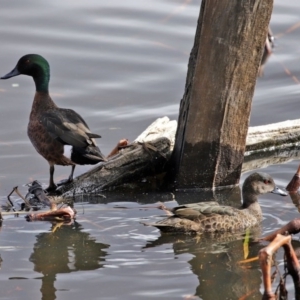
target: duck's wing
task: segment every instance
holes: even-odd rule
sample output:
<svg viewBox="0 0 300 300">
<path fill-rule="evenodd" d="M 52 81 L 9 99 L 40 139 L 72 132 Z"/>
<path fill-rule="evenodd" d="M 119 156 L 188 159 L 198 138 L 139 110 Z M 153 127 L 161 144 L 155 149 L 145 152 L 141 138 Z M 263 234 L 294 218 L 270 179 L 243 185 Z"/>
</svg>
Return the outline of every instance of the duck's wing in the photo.
<svg viewBox="0 0 300 300">
<path fill-rule="evenodd" d="M 63 109 L 61 108 L 50 111 L 43 113 L 40 120 L 46 129 L 54 139 L 57 139 L 64 144 L 69 145 L 80 148 L 83 148 L 89 145 L 95 145 L 93 138 L 100 138 L 101 136 L 96 134 L 92 134 L 88 126 L 81 116 L 74 111 L 70 109 Z"/>
<path fill-rule="evenodd" d="M 232 207 L 228 206 L 220 206 L 218 202 L 204 202 L 200 203 L 197 203 L 182 205 L 176 207 L 172 209 L 173 214 L 178 217 L 183 218 L 190 219 L 192 220 L 196 218 L 201 218 L 218 214 L 219 215 L 228 215 L 233 216 L 236 210 L 236 209 Z"/>
</svg>

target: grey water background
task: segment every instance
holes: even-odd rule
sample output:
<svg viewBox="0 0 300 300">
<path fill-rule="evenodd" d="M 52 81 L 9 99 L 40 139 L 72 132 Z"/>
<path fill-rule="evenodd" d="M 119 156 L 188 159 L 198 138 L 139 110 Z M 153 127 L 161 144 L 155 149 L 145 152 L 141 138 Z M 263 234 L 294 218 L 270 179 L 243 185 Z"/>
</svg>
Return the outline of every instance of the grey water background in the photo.
<svg viewBox="0 0 300 300">
<path fill-rule="evenodd" d="M 78 1 L 37 0 L 15 1 L 2 0 L 0 4 L 0 76 L 10 72 L 20 57 L 29 53 L 39 53 L 49 60 L 51 68 L 50 94 L 59 106 L 72 108 L 81 114 L 94 132 L 103 135 L 99 142 L 102 152 L 107 154 L 121 138 L 135 139 L 152 121 L 161 116 L 177 119 L 180 100 L 183 94 L 189 54 L 192 47 L 201 0 L 104 1 L 100 0 Z M 75 224 L 56 228 L 48 222 L 27 223 L 23 218 L 6 217 L 0 232 L 0 299 L 249 299 L 260 299 L 262 290 L 261 273 L 257 262 L 241 265 L 236 262 L 243 259 L 243 236 L 194 237 L 184 236 L 162 236 L 155 228 L 143 226 L 140 222 L 158 220 L 164 213 L 154 207 L 163 198 L 157 194 L 135 195 L 128 194 L 115 197 L 113 204 L 101 197 L 92 204 L 86 198 L 76 205 L 78 216 Z M 260 125 L 299 118 L 300 70 L 299 29 L 300 25 L 300 2 L 276 0 L 270 25 L 276 38 L 274 53 L 268 60 L 263 77 L 258 79 L 252 107 L 251 126 Z M 48 184 L 48 163 L 37 154 L 27 138 L 26 129 L 34 92 L 34 84 L 30 77 L 21 76 L 0 82 L 0 171 L 0 199 L 3 203 L 14 186 L 19 185 L 21 193 L 26 194 L 25 184 L 35 179 Z M 260 235 L 272 231 L 298 215 L 298 211 L 289 197 L 282 198 L 269 194 L 259 199 L 265 213 Z M 262 170 L 271 174 L 278 185 L 284 187 L 293 176 L 300 161 L 292 161 L 285 164 L 268 167 Z M 57 181 L 66 177 L 70 171 L 70 167 L 57 167 L 55 177 Z M 263 245 L 251 240 L 249 257 L 254 257 Z M 162 196 L 168 206 L 177 205 L 170 193 Z M 187 195 L 175 195 L 175 199 L 188 202 L 191 198 Z M 238 205 L 238 193 L 228 193 L 228 197 Z M 88 170 L 90 166 L 76 167 L 76 175 Z M 277 256 L 282 267 L 282 252 Z M 292 298 L 292 283 L 288 287 Z"/>
</svg>

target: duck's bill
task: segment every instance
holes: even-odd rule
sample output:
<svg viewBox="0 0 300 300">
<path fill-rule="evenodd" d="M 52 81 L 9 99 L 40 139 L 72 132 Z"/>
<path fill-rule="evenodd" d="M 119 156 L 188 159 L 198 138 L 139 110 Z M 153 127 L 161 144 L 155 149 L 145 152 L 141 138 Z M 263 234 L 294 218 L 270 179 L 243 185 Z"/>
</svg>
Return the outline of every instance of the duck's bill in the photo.
<svg viewBox="0 0 300 300">
<path fill-rule="evenodd" d="M 271 193 L 277 194 L 283 196 L 287 196 L 288 194 L 288 193 L 281 189 L 277 187 L 275 187 L 273 191 Z"/>
<path fill-rule="evenodd" d="M 1 79 L 6 79 L 16 76 L 20 75 L 20 73 L 17 68 L 14 68 L 11 72 L 1 77 Z"/>
</svg>

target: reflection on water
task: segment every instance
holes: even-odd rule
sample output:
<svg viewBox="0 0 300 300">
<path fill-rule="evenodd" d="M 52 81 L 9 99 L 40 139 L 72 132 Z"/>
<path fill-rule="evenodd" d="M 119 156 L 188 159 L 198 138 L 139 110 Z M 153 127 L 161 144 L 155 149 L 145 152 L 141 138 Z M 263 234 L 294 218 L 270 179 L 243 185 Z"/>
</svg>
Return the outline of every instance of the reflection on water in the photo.
<svg viewBox="0 0 300 300">
<path fill-rule="evenodd" d="M 36 242 L 33 248 L 33 252 L 30 256 L 29 260 L 34 264 L 34 271 L 37 272 L 42 273 L 43 277 L 41 279 L 41 289 L 42 299 L 56 299 L 56 294 L 55 282 L 58 274 L 75 272 L 84 270 L 87 271 L 95 270 L 102 267 L 105 260 L 106 250 L 109 246 L 109 245 L 97 242 L 90 234 L 82 231 L 83 227 L 79 223 L 75 222 L 71 225 L 63 225 L 57 228 L 57 225 L 53 225 L 50 232 L 39 233 L 36 237 Z"/>
<path fill-rule="evenodd" d="M 259 199 L 265 218 L 263 225 L 250 231 L 249 255 L 244 248 L 244 232 L 237 234 L 204 234 L 200 236 L 178 235 L 163 235 L 155 228 L 143 226 L 140 222 L 165 217 L 164 213 L 153 204 L 153 196 L 144 194 L 140 199 L 143 205 L 133 202 L 116 202 L 110 203 L 105 199 L 106 204 L 97 203 L 92 199 L 93 204 L 74 203 L 79 215 L 76 223 L 55 228 L 54 224 L 49 232 L 49 223 L 43 222 L 27 223 L 23 220 L 5 219 L 0 237 L 0 251 L 3 261 L 0 276 L 0 294 L 16 296 L 17 290 L 21 289 L 29 299 L 38 299 L 37 292 L 45 299 L 81 299 L 85 297 L 92 299 L 121 299 L 137 300 L 142 299 L 184 299 L 192 296 L 196 299 L 223 299 L 224 294 L 229 299 L 237 299 L 248 296 L 253 299 L 260 299 L 261 273 L 257 262 L 238 264 L 246 257 L 253 258 L 264 245 L 254 241 L 255 238 L 275 229 L 299 214 L 289 197 L 274 198 L 272 193 L 264 195 Z M 222 203 L 238 206 L 240 202 L 240 192 L 235 189 L 230 192 L 224 191 Z M 276 167 L 269 167 L 266 172 L 270 173 L 276 182 L 280 182 L 280 178 L 276 174 Z M 175 206 L 183 199 L 181 194 L 175 194 L 176 201 L 166 203 L 167 207 Z M 35 282 L 39 284 L 34 290 L 30 288 Z M 13 286 L 6 286 L 7 281 L 11 282 Z M 185 198 L 185 203 L 194 198 Z M 135 195 L 135 200 L 139 202 L 139 196 Z M 279 254 L 280 262 L 283 256 Z M 225 198 L 231 200 L 226 203 Z"/>
<path fill-rule="evenodd" d="M 214 235 L 202 235 L 198 237 L 194 237 L 177 235 L 163 235 L 156 240 L 147 243 L 146 248 L 158 247 L 167 243 L 171 243 L 175 255 L 189 253 L 194 256 L 188 263 L 192 271 L 198 278 L 199 284 L 194 294 L 202 299 L 214 299 L 218 300 L 229 299 L 242 299 L 249 297 L 252 299 L 260 299 L 261 295 L 260 290 L 260 286 L 262 282 L 258 262 L 243 264 L 239 263 L 244 260 L 244 256 L 245 252 L 243 235 L 224 234 Z M 250 239 L 248 257 L 256 257 L 259 250 L 264 246 Z M 260 236 L 260 227 L 251 232 L 252 238 Z"/>
</svg>

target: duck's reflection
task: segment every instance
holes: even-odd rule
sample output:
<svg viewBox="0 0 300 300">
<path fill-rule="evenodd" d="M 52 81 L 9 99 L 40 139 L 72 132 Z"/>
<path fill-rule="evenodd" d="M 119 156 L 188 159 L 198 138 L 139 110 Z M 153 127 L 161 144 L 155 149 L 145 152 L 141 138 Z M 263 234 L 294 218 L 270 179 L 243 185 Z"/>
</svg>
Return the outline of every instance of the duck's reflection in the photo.
<svg viewBox="0 0 300 300">
<path fill-rule="evenodd" d="M 191 253 L 194 257 L 188 262 L 193 273 L 198 277 L 199 283 L 194 294 L 202 299 L 208 300 L 212 299 L 216 300 L 231 299 L 245 299 L 249 297 L 252 299 L 261 299 L 260 287 L 262 280 L 258 261 L 246 263 L 242 263 L 247 248 L 244 244 L 244 235 L 235 235 L 231 234 L 220 234 L 195 236 L 162 234 L 157 240 L 148 242 L 145 248 L 156 247 L 169 243 L 173 244 L 173 250 L 176 255 L 184 253 Z M 250 238 L 248 257 L 255 257 L 263 246 Z M 260 235 L 260 228 L 255 228 L 251 233 L 252 237 Z"/>
<path fill-rule="evenodd" d="M 68 273 L 85 270 L 94 270 L 102 267 L 105 260 L 106 250 L 109 246 L 109 245 L 98 242 L 86 232 L 82 232 L 83 227 L 75 221 L 74 224 L 57 227 L 57 225 L 52 225 L 52 231 L 41 233 L 37 235 L 37 240 L 34 246 L 33 252 L 29 259 L 34 265 L 34 271 L 38 272 L 43 274 L 41 287 L 42 299 L 53 300 L 51 299 L 56 299 L 56 289 L 54 285 L 57 274 Z"/>
<path fill-rule="evenodd" d="M 206 300 L 236 299 L 250 298 L 261 299 L 260 286 L 262 281 L 260 269 L 258 261 L 247 263 L 240 263 L 246 257 L 256 257 L 263 245 L 253 241 L 257 238 L 261 236 L 261 227 L 257 226 L 247 232 L 247 236 L 251 237 L 248 244 L 244 244 L 245 238 L 245 232 L 236 234 L 230 233 L 223 233 L 205 234 L 194 236 L 179 234 L 162 234 L 157 240 L 148 242 L 145 248 L 156 247 L 166 244 L 172 243 L 174 254 L 191 253 L 194 257 L 188 262 L 193 273 L 198 277 L 199 284 L 194 295 Z M 230 189 L 211 192 L 207 192 L 203 200 L 216 200 L 224 205 L 239 207 L 241 203 L 241 192 L 239 187 L 235 187 Z M 199 201 L 199 193 L 192 194 L 187 197 L 184 194 L 176 193 L 176 199 L 179 204 L 185 204 Z"/>
</svg>

